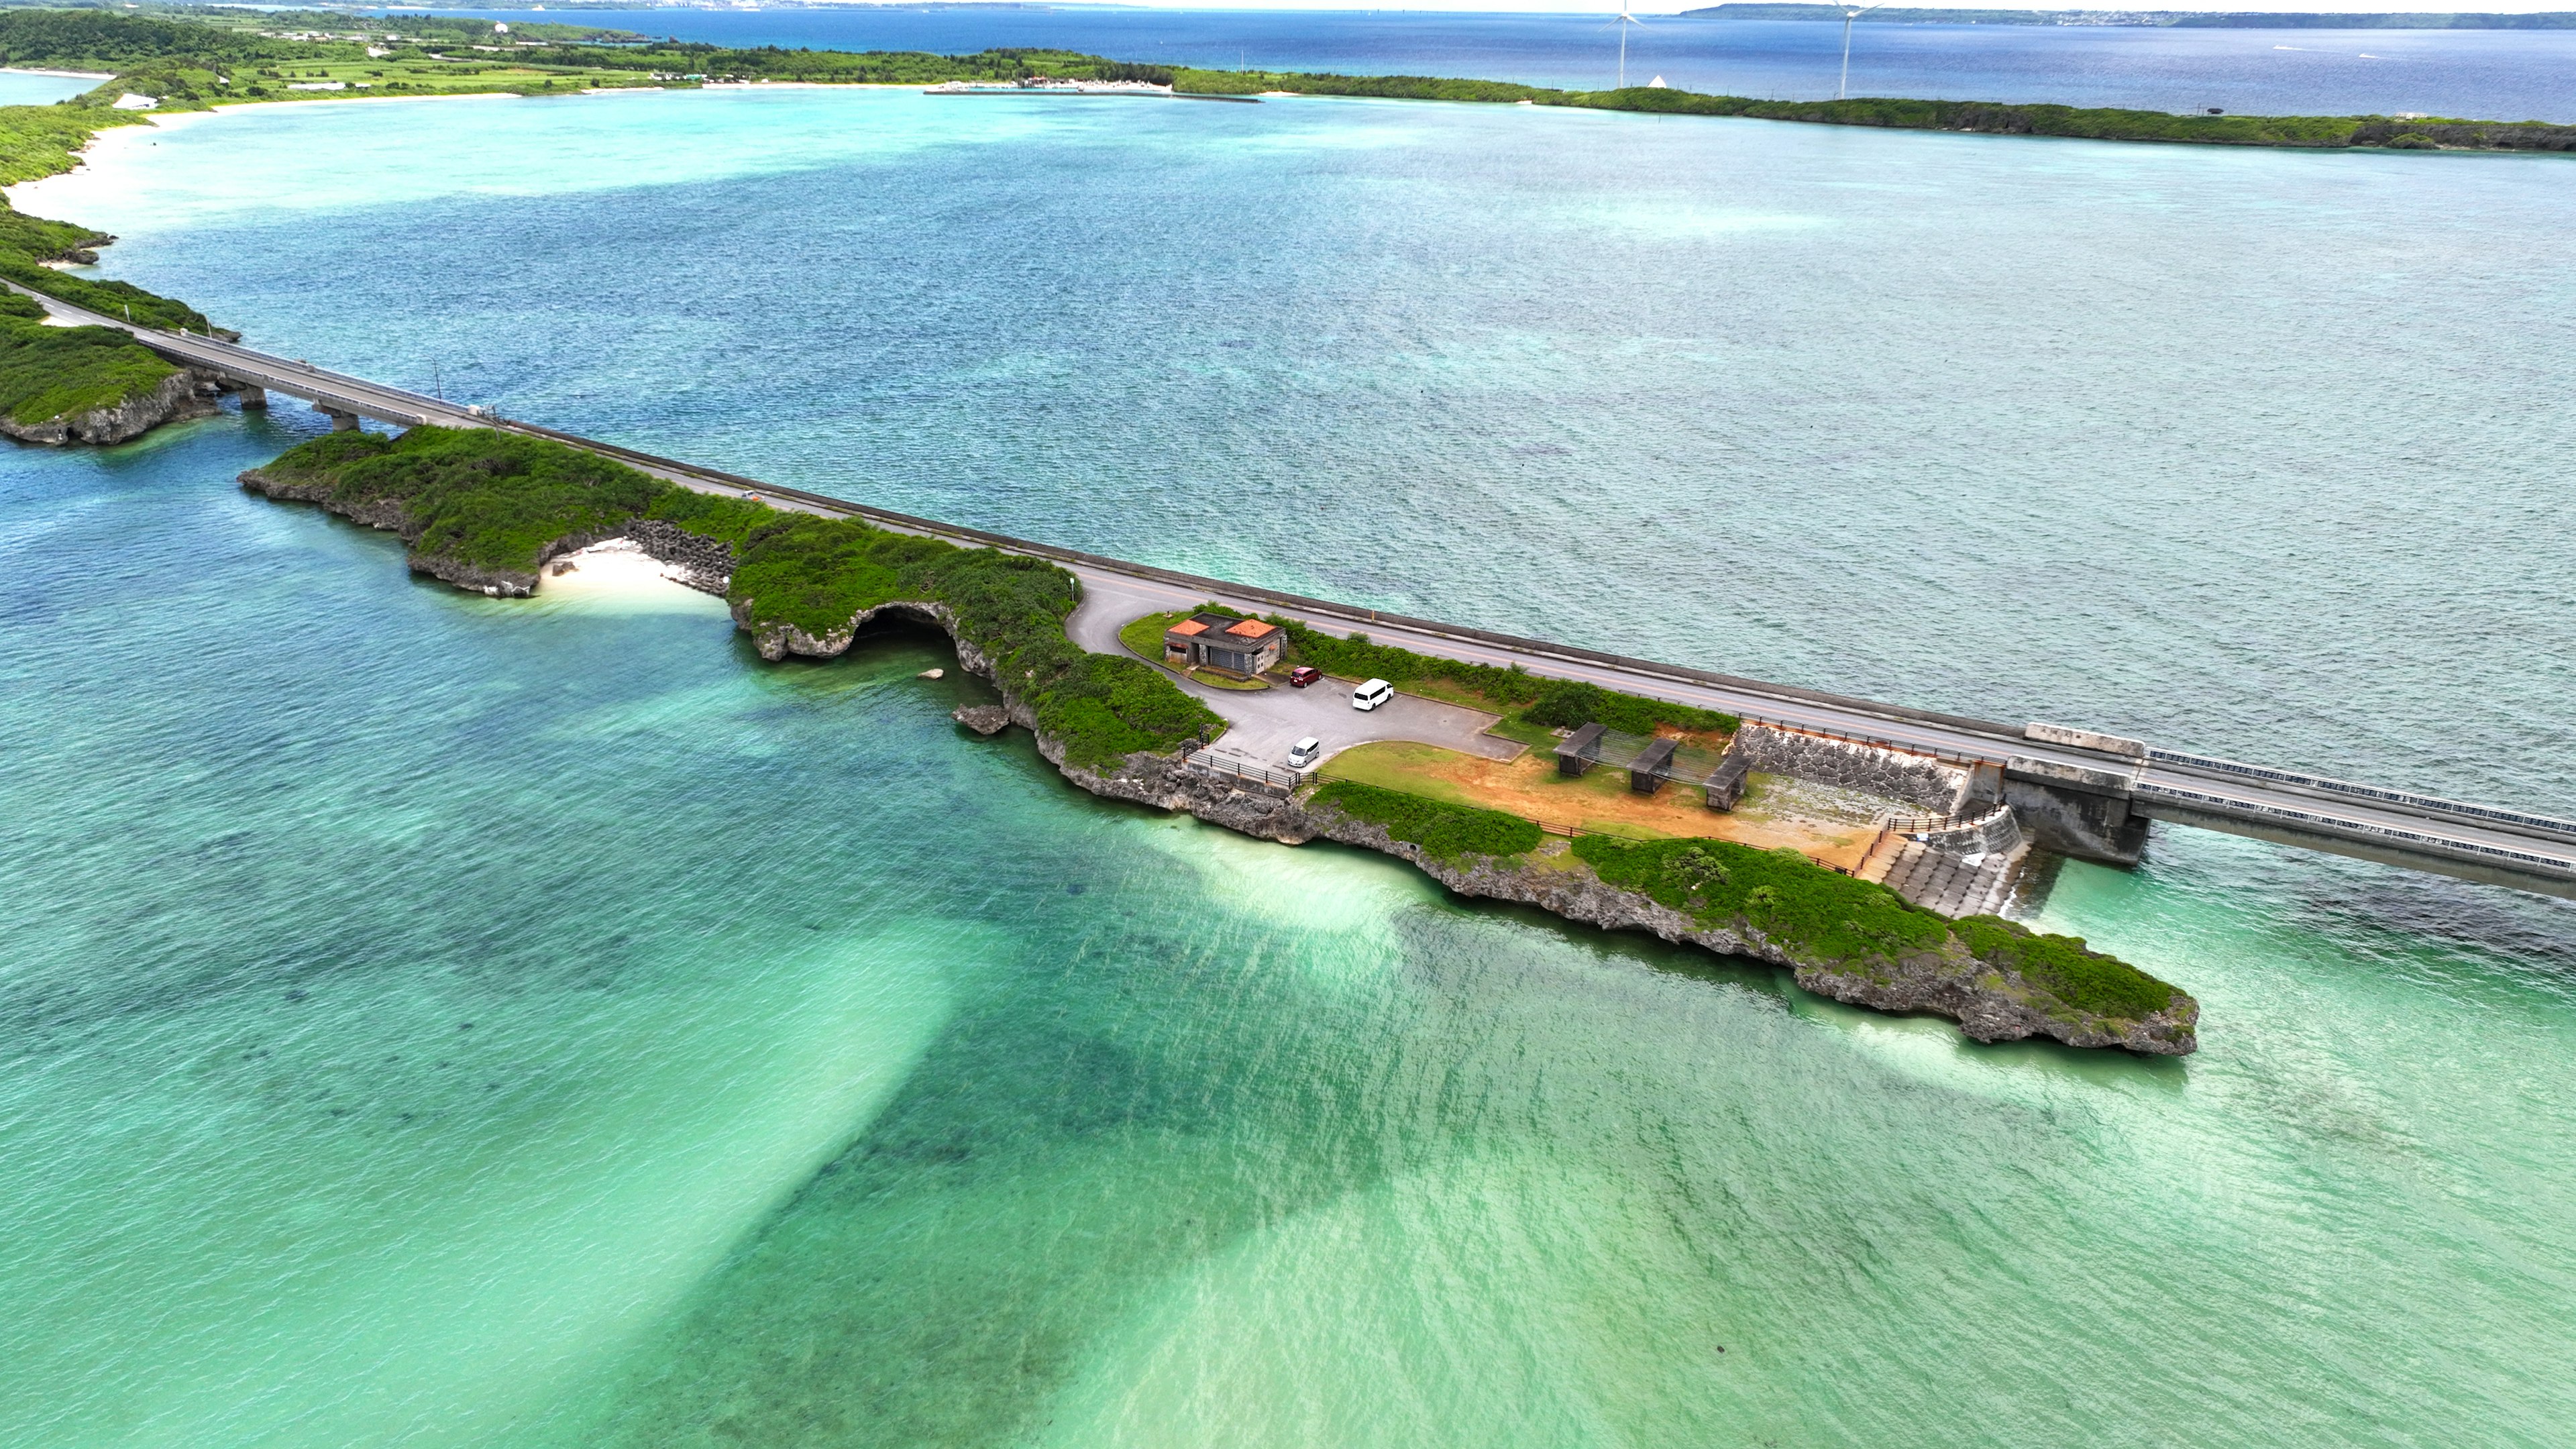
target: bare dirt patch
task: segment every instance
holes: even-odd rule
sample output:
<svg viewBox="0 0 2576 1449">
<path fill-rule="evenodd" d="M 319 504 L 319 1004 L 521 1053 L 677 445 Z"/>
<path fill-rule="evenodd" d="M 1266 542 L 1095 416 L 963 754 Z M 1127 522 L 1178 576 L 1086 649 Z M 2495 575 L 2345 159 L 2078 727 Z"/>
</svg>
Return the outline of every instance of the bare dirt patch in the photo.
<svg viewBox="0 0 2576 1449">
<path fill-rule="evenodd" d="M 1509 761 L 1490 760 L 1430 746 L 1395 741 L 1356 746 L 1332 758 L 1323 774 L 1457 803 L 1503 811 L 1549 824 L 1640 838 L 1717 838 L 1761 848 L 1788 847 L 1846 870 L 1856 869 L 1878 835 L 1874 826 L 1864 821 L 1818 819 L 1790 810 L 1712 812 L 1697 789 L 1669 783 L 1650 797 L 1631 792 L 1625 771 L 1597 768 L 1575 780 L 1558 776 L 1552 756 L 1536 750 Z"/>
</svg>

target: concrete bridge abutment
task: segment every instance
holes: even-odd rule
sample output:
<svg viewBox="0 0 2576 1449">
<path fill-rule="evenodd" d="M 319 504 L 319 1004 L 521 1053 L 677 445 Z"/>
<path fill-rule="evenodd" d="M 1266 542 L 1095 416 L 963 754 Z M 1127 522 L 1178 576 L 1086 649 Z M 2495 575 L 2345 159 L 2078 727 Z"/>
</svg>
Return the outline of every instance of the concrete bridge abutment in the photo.
<svg viewBox="0 0 2576 1449">
<path fill-rule="evenodd" d="M 2121 866 L 2134 866 L 2144 858 L 2149 819 L 2132 808 L 2131 795 L 2136 772 L 2085 767 L 2018 756 L 2006 763 L 2001 772 L 2002 799 L 2011 806 L 2031 844 L 2042 849 L 2077 858 Z"/>
</svg>

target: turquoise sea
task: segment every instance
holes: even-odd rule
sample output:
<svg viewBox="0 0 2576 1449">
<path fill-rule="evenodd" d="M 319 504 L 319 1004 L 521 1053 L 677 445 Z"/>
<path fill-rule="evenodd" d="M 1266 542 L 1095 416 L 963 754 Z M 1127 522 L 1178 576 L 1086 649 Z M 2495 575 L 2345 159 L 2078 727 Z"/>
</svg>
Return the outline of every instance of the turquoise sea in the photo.
<svg viewBox="0 0 2576 1449">
<path fill-rule="evenodd" d="M 832 665 L 762 665 L 712 601 L 672 590 L 492 602 L 409 581 L 390 538 L 241 494 L 231 479 L 316 426 L 285 405 L 100 451 L 0 453 L 0 1441 L 15 1445 L 2554 1445 L 2576 1407 L 2576 921 L 2566 904 L 2181 831 L 2134 873 L 2068 865 L 2041 916 L 2198 993 L 2204 1050 L 2180 1062 L 1964 1043 L 1949 1026 L 1822 1004 L 1768 970 L 1461 901 L 1381 857 L 1270 845 L 1080 795 L 1015 738 L 964 737 L 946 712 L 974 692 L 934 635 L 888 634 Z M 783 89 L 632 97 L 294 106 L 185 122 L 19 200 L 120 234 L 106 270 L 192 300 L 260 345 L 782 482 L 1205 572 L 1923 705 L 2066 721 L 2567 812 L 2571 573 L 2562 555 L 2576 171 L 2556 159 L 2207 152 L 1359 102 L 1036 105 Z"/>
</svg>

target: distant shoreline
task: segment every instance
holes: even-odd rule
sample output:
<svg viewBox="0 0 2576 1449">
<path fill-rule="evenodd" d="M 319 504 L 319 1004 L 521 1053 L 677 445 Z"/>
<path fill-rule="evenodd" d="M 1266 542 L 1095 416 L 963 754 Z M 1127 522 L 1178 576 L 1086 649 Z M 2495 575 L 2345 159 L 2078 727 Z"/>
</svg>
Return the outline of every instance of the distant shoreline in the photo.
<svg viewBox="0 0 2576 1449">
<path fill-rule="evenodd" d="M 2441 12 L 2341 13 L 2043 9 L 1953 9 L 1884 7 L 1853 17 L 1857 22 L 1872 24 L 1986 26 L 1998 25 L 2085 28 L 2272 29 L 2287 30 L 2576 30 L 2576 12 Z M 1836 23 L 1845 17 L 1841 5 L 1799 3 L 1743 3 L 1729 3 L 1681 11 L 1677 19 Z"/>
</svg>

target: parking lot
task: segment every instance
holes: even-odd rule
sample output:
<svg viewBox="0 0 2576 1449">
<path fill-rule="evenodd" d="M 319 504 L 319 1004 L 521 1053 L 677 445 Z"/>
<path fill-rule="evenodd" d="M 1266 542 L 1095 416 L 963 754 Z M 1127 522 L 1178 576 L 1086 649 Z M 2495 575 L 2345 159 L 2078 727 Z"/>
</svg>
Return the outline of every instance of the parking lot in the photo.
<svg viewBox="0 0 2576 1449">
<path fill-rule="evenodd" d="M 1497 716 L 1400 693 L 1379 709 L 1363 713 L 1350 705 L 1353 682 L 1328 679 L 1301 690 L 1280 685 L 1261 691 L 1219 690 L 1173 675 L 1180 688 L 1203 700 L 1232 726 L 1212 747 L 1215 753 L 1250 764 L 1283 769 L 1290 746 L 1308 735 L 1323 741 L 1322 760 L 1356 744 L 1389 739 L 1429 744 L 1498 759 L 1513 757 L 1521 746 L 1483 733 Z M 1092 585 L 1068 624 L 1068 635 L 1084 648 L 1105 653 L 1128 653 L 1117 637 L 1118 627 L 1142 615 L 1186 606 L 1198 600 L 1140 579 L 1130 589 Z"/>
</svg>

